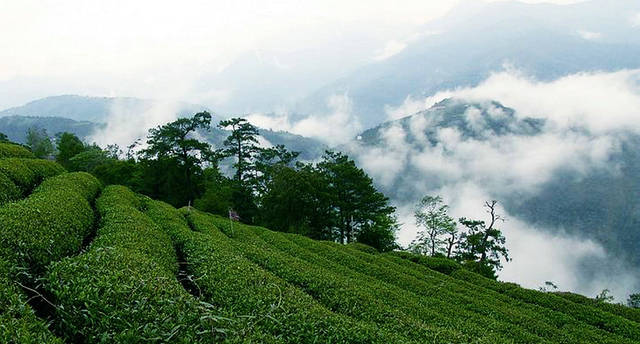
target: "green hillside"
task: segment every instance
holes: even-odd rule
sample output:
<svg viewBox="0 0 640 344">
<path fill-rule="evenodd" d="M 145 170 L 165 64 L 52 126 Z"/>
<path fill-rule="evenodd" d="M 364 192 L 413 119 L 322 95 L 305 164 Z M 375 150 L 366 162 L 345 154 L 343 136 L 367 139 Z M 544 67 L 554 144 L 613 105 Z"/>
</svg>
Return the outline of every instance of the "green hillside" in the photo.
<svg viewBox="0 0 640 344">
<path fill-rule="evenodd" d="M 102 186 L 94 176 L 82 172 L 68 173 L 54 162 L 34 159 L 22 147 L 0 143 L 0 343 L 136 343 L 145 342 L 212 343 L 640 343 L 640 310 L 600 303 L 574 294 L 547 293 L 521 288 L 515 284 L 497 282 L 471 272 L 452 261 L 398 252 L 382 253 L 362 244 L 343 245 L 246 225 L 190 208 L 180 209 L 135 193 L 123 186 Z"/>
</svg>

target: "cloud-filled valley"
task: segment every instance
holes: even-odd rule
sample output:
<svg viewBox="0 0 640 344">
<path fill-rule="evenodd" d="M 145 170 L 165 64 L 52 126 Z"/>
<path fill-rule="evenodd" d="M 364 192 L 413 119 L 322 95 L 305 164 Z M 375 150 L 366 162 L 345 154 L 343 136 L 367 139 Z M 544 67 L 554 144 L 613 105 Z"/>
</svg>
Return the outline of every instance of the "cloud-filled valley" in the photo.
<svg viewBox="0 0 640 344">
<path fill-rule="evenodd" d="M 507 264 L 501 277 L 518 281 L 529 287 L 541 286 L 546 280 L 553 280 L 562 287 L 590 295 L 609 287 L 618 297 L 637 286 L 637 257 L 628 260 L 634 253 L 613 252 L 604 247 L 591 232 L 580 233 L 581 228 L 568 228 L 528 222 L 529 218 L 519 218 L 519 202 L 539 193 L 560 175 L 567 175 L 570 181 L 578 181 L 593 174 L 615 176 L 626 173 L 622 165 L 632 163 L 620 157 L 623 144 L 631 137 L 640 134 L 637 110 L 640 106 L 639 70 L 627 70 L 611 73 L 579 73 L 548 82 L 535 80 L 516 70 L 510 69 L 495 73 L 477 87 L 445 91 L 424 99 L 407 99 L 402 108 L 389 109 L 389 113 L 418 113 L 397 121 L 386 123 L 349 144 L 347 148 L 399 206 L 403 228 L 399 235 L 400 241 L 407 245 L 415 236 L 416 230 L 412 216 L 412 206 L 423 194 L 440 194 L 451 205 L 454 216 L 473 216 L 483 219 L 485 215 L 481 207 L 484 200 L 497 199 L 503 202 L 508 220 L 503 226 L 513 255 L 513 262 Z M 538 119 L 533 129 L 523 131 L 522 124 L 531 119 Z M 452 117 L 459 116 L 460 122 L 449 122 Z M 581 216 L 589 216 L 587 208 Z"/>
</svg>

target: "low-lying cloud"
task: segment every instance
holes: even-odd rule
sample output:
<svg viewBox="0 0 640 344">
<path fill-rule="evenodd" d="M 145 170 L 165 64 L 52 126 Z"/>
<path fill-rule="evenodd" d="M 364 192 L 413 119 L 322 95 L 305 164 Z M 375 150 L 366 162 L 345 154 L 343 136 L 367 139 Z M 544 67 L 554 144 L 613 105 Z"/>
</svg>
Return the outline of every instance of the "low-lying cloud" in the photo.
<svg viewBox="0 0 640 344">
<path fill-rule="evenodd" d="M 140 138 L 143 145 L 149 129 L 166 123 L 176 119 L 180 110 L 180 104 L 176 102 L 166 101 L 146 101 L 133 104 L 129 98 L 115 98 L 110 110 L 110 114 L 106 120 L 106 125 L 92 134 L 88 141 L 93 142 L 102 147 L 112 144 L 116 144 L 121 148 L 127 147 Z"/>
<path fill-rule="evenodd" d="M 313 114 L 301 119 L 293 118 L 288 113 L 274 114 L 251 114 L 246 118 L 253 124 L 262 128 L 276 130 L 282 130 L 308 137 L 312 137 L 320 140 L 332 146 L 342 144 L 354 138 L 363 128 L 359 120 L 352 112 L 352 103 L 347 93 L 330 96 L 327 100 L 327 106 L 330 113 Z"/>
<path fill-rule="evenodd" d="M 640 70 L 625 70 L 611 73 L 595 72 L 571 75 L 549 82 L 538 81 L 510 68 L 492 75 L 478 86 L 445 91 L 424 99 L 408 97 L 403 106 L 386 108 L 390 119 L 400 118 L 428 108 L 447 97 L 479 105 L 469 107 L 465 113 L 466 121 L 477 135 L 470 138 L 454 127 L 436 129 L 431 134 L 438 144 L 429 144 L 424 130 L 433 128 L 433 118 L 419 114 L 410 117 L 408 126 L 393 125 L 383 130 L 381 144 L 371 148 L 355 144 L 350 146 L 350 151 L 383 189 L 394 194 L 403 226 L 398 241 L 406 245 L 414 238 L 417 230 L 412 217 L 413 203 L 425 194 L 440 194 L 451 205 L 452 215 L 485 218 L 482 205 L 486 199 L 507 199 L 516 194 L 523 197 L 535 195 L 543 185 L 560 173 L 569 173 L 578 179 L 594 171 L 618 173 L 620 168 L 611 162 L 610 157 L 618 153 L 627 133 L 640 133 Z M 640 286 L 636 267 L 631 267 L 591 239 L 569 235 L 561 228 L 540 228 L 504 211 L 509 221 L 503 225 L 513 259 L 500 274 L 502 279 L 515 281 L 532 288 L 543 285 L 544 281 L 551 280 L 560 285 L 561 289 L 575 291 L 591 296 L 605 288 L 610 288 L 619 301 Z M 492 99 L 513 110 L 518 121 L 528 117 L 545 119 L 541 132 L 531 136 L 514 133 L 499 136 L 493 135 L 482 119 L 481 108 L 487 109 L 488 115 L 495 118 L 506 115 L 490 103 Z M 597 271 L 584 271 L 587 260 L 608 267 Z M 414 141 L 406 140 L 410 134 Z"/>
</svg>

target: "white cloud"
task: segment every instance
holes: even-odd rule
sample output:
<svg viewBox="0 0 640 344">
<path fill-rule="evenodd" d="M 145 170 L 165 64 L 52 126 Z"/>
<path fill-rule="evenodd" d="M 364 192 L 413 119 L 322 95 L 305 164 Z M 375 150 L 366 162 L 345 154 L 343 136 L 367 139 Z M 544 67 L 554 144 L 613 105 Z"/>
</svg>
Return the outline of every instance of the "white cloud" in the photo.
<svg viewBox="0 0 640 344">
<path fill-rule="evenodd" d="M 88 141 L 97 143 L 100 147 L 105 147 L 110 144 L 117 144 L 123 149 L 138 139 L 141 139 L 141 145 L 145 147 L 146 137 L 149 129 L 166 123 L 176 119 L 179 108 L 178 102 L 156 101 L 142 104 L 138 106 L 132 106 L 127 99 L 117 98 L 110 109 L 110 115 L 107 117 L 106 126 L 92 134 Z"/>
<path fill-rule="evenodd" d="M 577 179 L 595 170 L 616 173 L 619 169 L 608 160 L 611 155 L 620 151 L 620 144 L 628 131 L 640 134 L 640 70 L 626 70 L 610 73 L 579 73 L 548 82 L 540 82 L 511 68 L 492 75 L 478 86 L 445 91 L 424 99 L 409 97 L 400 108 L 387 108 L 390 118 L 405 116 L 423 110 L 448 97 L 481 104 L 492 119 L 506 118 L 507 113 L 488 101 L 495 100 L 515 110 L 515 119 L 528 117 L 543 118 L 546 122 L 538 135 L 507 134 L 500 136 L 490 134 L 479 108 L 471 106 L 463 113 L 477 137 L 464 136 L 457 128 L 435 128 L 433 123 L 439 120 L 439 111 L 416 114 L 409 118 L 406 132 L 394 125 L 382 135 L 383 144 L 372 149 L 350 146 L 352 152 L 363 167 L 381 186 L 417 197 L 427 194 L 441 194 L 450 206 L 453 215 L 483 218 L 482 203 L 488 199 L 504 199 L 515 193 L 524 196 L 533 194 L 560 171 L 571 171 Z M 528 224 L 510 214 L 505 214 L 510 220 L 503 226 L 514 261 L 505 265 L 501 277 L 534 289 L 549 279 L 559 284 L 563 290 L 570 290 L 593 296 L 602 289 L 610 288 L 619 299 L 640 282 L 631 271 L 604 250 L 602 246 L 588 239 L 563 234 L 562 229 L 543 228 Z M 404 246 L 414 238 L 417 230 L 412 217 L 413 203 L 396 203 L 400 220 L 404 223 L 398 239 Z M 606 265 L 611 269 L 586 279 L 582 271 L 585 260 L 593 260 Z M 411 135 L 417 142 L 408 143 L 407 135 Z M 430 145 L 428 139 L 437 139 L 437 145 Z"/>
<path fill-rule="evenodd" d="M 374 60 L 381 61 L 386 59 L 399 53 L 405 49 L 408 45 L 406 42 L 394 40 L 390 40 L 392 41 L 388 41 L 384 48 L 374 57 Z"/>
<path fill-rule="evenodd" d="M 599 32 L 595 32 L 583 30 L 579 30 L 578 33 L 580 36 L 581 37 L 586 40 L 597 40 L 603 37 L 603 34 Z"/>
<path fill-rule="evenodd" d="M 125 1 L 70 0 L 64 2 L 49 0 L 0 1 L 0 46 L 4 47 L 0 59 L 0 81 L 32 79 L 53 84 L 47 93 L 70 93 L 72 86 L 84 94 L 91 88 L 93 95 L 105 95 L 112 91 L 118 96 L 133 96 L 147 98 L 160 98 L 166 94 L 187 96 L 183 100 L 197 102 L 197 95 L 172 93 L 176 85 L 189 89 L 205 73 L 214 73 L 244 54 L 260 50 L 279 52 L 304 51 L 329 51 L 337 46 L 341 47 L 342 62 L 371 56 L 374 47 L 394 38 L 408 36 L 423 24 L 446 13 L 458 0 L 428 1 L 405 1 L 401 7 L 385 0 L 351 1 L 328 0 L 323 2 L 290 0 L 259 2 L 250 0 L 226 1 L 185 0 L 179 3 L 153 0 Z M 0 107 L 16 106 L 28 99 L 13 99 L 0 100 Z M 310 59 L 304 72 L 313 73 L 319 63 L 316 59 Z M 287 67 L 282 61 L 274 60 L 276 67 Z"/>
<path fill-rule="evenodd" d="M 385 60 L 403 51 L 409 44 L 414 42 L 424 37 L 436 35 L 441 32 L 435 31 L 426 31 L 424 32 L 415 32 L 408 36 L 403 39 L 399 40 L 394 39 L 387 42 L 383 49 L 379 50 L 373 59 L 376 61 L 380 61 Z"/>
<path fill-rule="evenodd" d="M 330 145 L 336 145 L 345 143 L 354 138 L 363 129 L 358 119 L 352 112 L 352 104 L 350 99 L 346 93 L 329 96 L 327 100 L 327 105 L 329 109 L 329 113 L 323 113 L 315 114 L 299 119 L 292 119 L 287 113 L 273 114 L 265 114 L 257 113 L 247 116 L 248 120 L 255 125 L 267 129 L 288 131 L 297 134 L 318 139 Z"/>
<path fill-rule="evenodd" d="M 516 109 L 520 117 L 528 117 L 545 118 L 558 128 L 583 127 L 597 134 L 622 130 L 640 130 L 640 122 L 634 109 L 640 108 L 640 70 L 624 70 L 610 73 L 600 72 L 574 74 L 549 82 L 541 82 L 523 75 L 519 71 L 507 70 L 493 74 L 485 81 L 476 87 L 459 89 L 451 91 L 444 91 L 422 100 L 408 98 L 403 105 L 397 108 L 388 108 L 388 113 L 396 114 L 402 111 L 419 109 L 423 110 L 428 106 L 446 98 L 453 97 L 475 101 L 497 100 L 506 106 Z"/>
<path fill-rule="evenodd" d="M 638 27 L 640 27 L 640 12 L 635 14 L 631 17 L 630 22 L 631 26 L 635 28 Z"/>
</svg>

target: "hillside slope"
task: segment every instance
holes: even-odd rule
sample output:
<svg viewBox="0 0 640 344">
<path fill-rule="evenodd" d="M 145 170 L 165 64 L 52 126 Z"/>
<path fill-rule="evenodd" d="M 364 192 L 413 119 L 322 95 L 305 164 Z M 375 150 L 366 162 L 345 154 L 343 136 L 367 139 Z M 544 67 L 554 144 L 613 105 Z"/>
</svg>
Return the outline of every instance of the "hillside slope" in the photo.
<svg viewBox="0 0 640 344">
<path fill-rule="evenodd" d="M 190 208 L 179 209 L 134 193 L 121 185 L 101 189 L 94 177 L 84 173 L 65 173 L 53 164 L 30 158 L 0 158 L 2 166 L 10 159 L 23 159 L 26 164 L 15 171 L 33 171 L 27 163 L 46 165 L 51 176 L 34 189 L 0 206 L 0 312 L 0 341 L 25 343 L 96 342 L 123 342 L 240 343 L 540 343 L 640 343 L 640 311 L 615 305 L 601 305 L 572 295 L 544 293 L 486 279 L 461 268 L 456 262 L 396 252 L 383 254 L 363 245 L 342 245 L 240 224 Z M 19 186 L 18 176 L 0 169 L 0 173 Z"/>
</svg>

